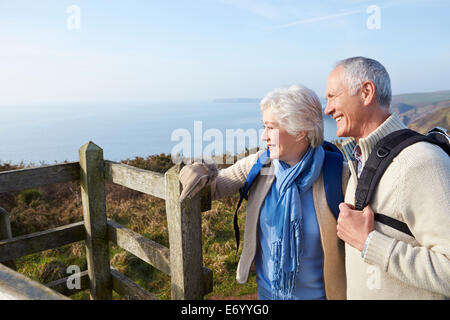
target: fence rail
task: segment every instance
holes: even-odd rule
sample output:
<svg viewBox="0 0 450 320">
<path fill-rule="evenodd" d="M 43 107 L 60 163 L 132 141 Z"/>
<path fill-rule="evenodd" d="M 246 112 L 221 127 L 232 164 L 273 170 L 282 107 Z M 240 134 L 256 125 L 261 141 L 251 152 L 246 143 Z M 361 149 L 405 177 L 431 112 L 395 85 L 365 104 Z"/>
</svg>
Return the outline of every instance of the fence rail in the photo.
<svg viewBox="0 0 450 320">
<path fill-rule="evenodd" d="M 0 175 L 0 193 L 18 191 L 30 188 L 38 187 L 47 185 L 80 180 L 80 170 L 78 161 L 72 163 L 62 164 L 16 170 L 1 172 Z"/>
<path fill-rule="evenodd" d="M 202 299 L 204 295 L 212 291 L 213 275 L 210 269 L 203 267 L 201 229 L 201 212 L 211 209 L 211 197 L 209 188 L 205 188 L 197 197 L 179 202 L 181 187 L 178 177 L 180 167 L 176 165 L 163 174 L 137 168 L 103 159 L 103 150 L 91 141 L 79 148 L 79 162 L 0 172 L 0 193 L 17 191 L 52 184 L 73 181 L 80 181 L 83 210 L 83 221 L 44 231 L 17 237 L 12 237 L 8 213 L 0 208 L 0 298 L 37 299 L 63 299 L 82 290 L 90 289 L 90 299 L 112 299 L 112 290 L 129 299 L 158 299 L 155 295 L 142 288 L 131 280 L 110 266 L 109 249 L 110 241 L 171 277 L 172 299 Z M 170 249 L 106 218 L 105 181 L 110 182 L 166 200 L 166 209 Z M 88 269 L 78 274 L 80 278 L 80 289 L 68 289 L 67 284 L 68 277 L 51 282 L 45 286 L 14 272 L 15 260 L 26 255 L 66 245 L 80 241 L 85 241 Z M 13 290 L 20 282 L 22 290 Z"/>
<path fill-rule="evenodd" d="M 125 164 L 117 163 L 110 161 L 105 161 L 105 177 L 107 181 L 150 195 L 163 199 L 166 199 L 166 193 L 164 185 L 164 174 L 136 168 Z"/>
<path fill-rule="evenodd" d="M 47 287 L 5 266 L 0 263 L 0 299 L 17 300 L 64 300 L 68 299 L 66 296 L 62 295 Z"/>
</svg>

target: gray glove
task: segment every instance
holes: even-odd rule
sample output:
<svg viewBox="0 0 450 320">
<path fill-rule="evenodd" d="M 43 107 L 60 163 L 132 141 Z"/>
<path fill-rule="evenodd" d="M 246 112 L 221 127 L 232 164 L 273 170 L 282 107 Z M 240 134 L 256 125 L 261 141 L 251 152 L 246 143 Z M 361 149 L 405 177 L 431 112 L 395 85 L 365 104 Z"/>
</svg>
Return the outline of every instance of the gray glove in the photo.
<svg viewBox="0 0 450 320">
<path fill-rule="evenodd" d="M 191 198 L 194 196 L 213 179 L 217 176 L 217 167 L 214 165 L 209 165 L 196 163 L 191 165 L 187 165 L 182 168 L 179 174 L 179 179 L 181 183 L 183 188 L 182 192 L 180 196 L 180 201 L 182 201 L 186 198 Z"/>
</svg>

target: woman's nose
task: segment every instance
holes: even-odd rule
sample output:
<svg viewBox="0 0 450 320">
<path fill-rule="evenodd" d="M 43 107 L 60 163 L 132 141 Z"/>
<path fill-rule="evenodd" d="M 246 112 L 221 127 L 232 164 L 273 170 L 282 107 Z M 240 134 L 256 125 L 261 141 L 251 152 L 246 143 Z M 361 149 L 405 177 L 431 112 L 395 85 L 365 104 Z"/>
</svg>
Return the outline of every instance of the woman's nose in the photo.
<svg viewBox="0 0 450 320">
<path fill-rule="evenodd" d="M 263 131 L 263 132 L 261 136 L 261 140 L 263 141 L 267 141 L 268 139 L 267 129 L 265 128 Z"/>
</svg>

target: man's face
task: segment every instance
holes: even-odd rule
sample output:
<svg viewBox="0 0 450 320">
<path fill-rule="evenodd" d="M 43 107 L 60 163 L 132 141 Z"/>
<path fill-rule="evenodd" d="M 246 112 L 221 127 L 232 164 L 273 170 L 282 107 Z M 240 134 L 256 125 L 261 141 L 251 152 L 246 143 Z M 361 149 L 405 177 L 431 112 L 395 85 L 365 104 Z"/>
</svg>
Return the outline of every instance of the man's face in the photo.
<svg viewBox="0 0 450 320">
<path fill-rule="evenodd" d="M 327 80 L 325 93 L 327 100 L 327 104 L 325 109 L 325 113 L 332 116 L 336 120 L 337 128 L 336 137 L 352 137 L 359 138 L 362 131 L 362 119 L 361 114 L 364 110 L 363 105 L 363 100 L 359 94 L 352 96 L 349 95 L 349 90 L 346 84 L 342 80 L 343 67 L 339 66 L 330 73 L 330 74 Z"/>
</svg>

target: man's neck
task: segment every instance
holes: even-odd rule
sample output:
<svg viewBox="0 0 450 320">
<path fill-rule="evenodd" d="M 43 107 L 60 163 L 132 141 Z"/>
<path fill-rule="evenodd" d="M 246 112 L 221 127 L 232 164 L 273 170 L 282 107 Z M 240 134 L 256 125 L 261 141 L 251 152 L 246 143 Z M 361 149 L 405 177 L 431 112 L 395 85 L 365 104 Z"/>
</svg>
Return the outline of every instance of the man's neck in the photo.
<svg viewBox="0 0 450 320">
<path fill-rule="evenodd" d="M 379 127 L 382 123 L 388 119 L 391 114 L 389 112 L 387 108 L 386 109 L 378 108 L 377 112 L 373 112 L 364 122 L 362 126 L 361 132 L 358 137 L 355 137 L 356 143 L 359 144 L 359 139 L 362 139 L 367 137 L 371 133 Z"/>
</svg>

